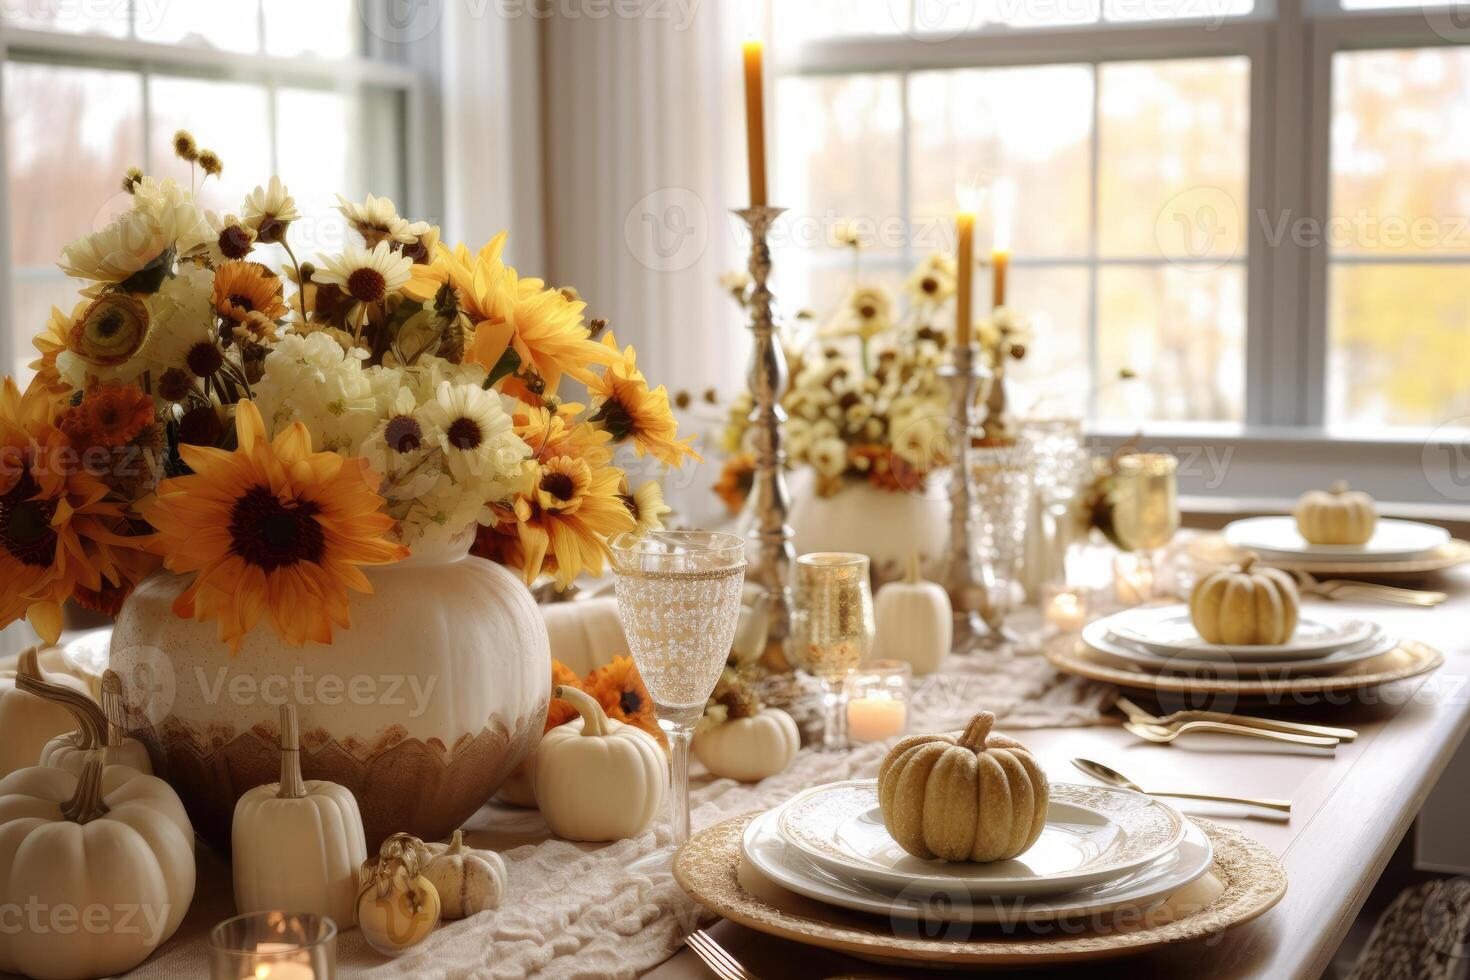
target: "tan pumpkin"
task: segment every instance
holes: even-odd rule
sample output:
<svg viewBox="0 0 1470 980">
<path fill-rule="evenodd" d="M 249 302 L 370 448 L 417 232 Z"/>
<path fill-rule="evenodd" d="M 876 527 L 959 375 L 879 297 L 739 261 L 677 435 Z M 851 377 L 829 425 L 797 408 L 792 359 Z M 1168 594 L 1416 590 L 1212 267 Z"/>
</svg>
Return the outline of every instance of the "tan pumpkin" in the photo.
<svg viewBox="0 0 1470 980">
<path fill-rule="evenodd" d="M 1364 492 L 1350 490 L 1346 481 L 1336 481 L 1328 491 L 1313 490 L 1301 495 L 1294 513 L 1299 533 L 1308 543 L 1323 545 L 1358 545 L 1366 543 L 1373 537 L 1378 518 L 1376 504 L 1373 498 Z"/>
<path fill-rule="evenodd" d="M 988 862 L 1014 858 L 1029 849 L 1039 837 L 1045 823 L 1049 797 L 1048 780 L 1032 754 L 1018 741 L 991 731 L 996 716 L 989 711 L 976 714 L 961 735 L 913 735 L 897 742 L 882 762 L 877 780 L 880 806 L 888 833 L 908 852 L 924 859 Z"/>
<path fill-rule="evenodd" d="M 1294 633 L 1298 619 L 1300 600 L 1297 588 L 1290 576 L 1278 569 L 1256 566 L 1257 556 L 1252 553 L 1247 555 L 1238 565 L 1218 570 L 1201 578 L 1193 588 L 1190 599 L 1191 621 L 1207 643 L 1238 645 L 1271 645 L 1286 643 Z"/>
</svg>

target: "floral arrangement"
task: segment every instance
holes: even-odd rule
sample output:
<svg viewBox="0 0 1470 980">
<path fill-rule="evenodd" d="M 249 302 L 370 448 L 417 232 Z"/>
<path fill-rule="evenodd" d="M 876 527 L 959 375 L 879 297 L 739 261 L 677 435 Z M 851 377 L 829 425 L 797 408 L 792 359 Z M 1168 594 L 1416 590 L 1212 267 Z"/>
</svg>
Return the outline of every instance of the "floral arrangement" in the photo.
<svg viewBox="0 0 1470 980">
<path fill-rule="evenodd" d="M 114 614 L 136 582 L 159 565 L 193 579 L 173 607 L 177 615 L 218 623 L 218 636 L 233 647 L 265 617 L 286 643 L 330 642 L 333 628 L 350 626 L 349 592 L 370 590 L 359 567 L 396 562 L 421 545 L 430 549 L 475 538 L 475 551 L 519 570 L 528 584 L 544 574 L 564 586 L 582 571 L 602 571 L 611 535 L 659 526 L 665 507 L 656 479 L 635 487 L 613 458 L 619 447 L 662 468 L 696 457 L 688 439 L 680 440 L 665 389 L 652 387 L 637 368 L 635 351 L 584 318 L 585 304 L 573 290 L 552 288 L 505 263 L 503 232 L 476 253 L 441 243 L 439 228 L 400 216 L 388 198 L 338 199 L 353 240 L 311 262 L 298 260 L 290 232 L 302 213 L 278 177 L 248 194 L 237 213 L 207 213 L 195 201 L 195 181 L 220 175 L 225 163 L 180 131 L 173 146 L 191 170 L 188 184 L 129 171 L 122 182 L 131 204 L 107 226 L 65 247 L 60 268 L 79 281 L 79 300 L 69 312 L 57 308 L 34 343 L 40 354 L 25 392 L 9 378 L 0 393 L 0 626 L 25 615 L 49 642 L 57 639 L 67 598 Z M 564 400 L 558 392 L 564 378 L 585 387 L 586 403 Z"/>
<path fill-rule="evenodd" d="M 552 690 L 559 685 L 577 688 L 592 696 L 600 705 L 609 718 L 638 728 L 653 736 L 662 744 L 667 744 L 664 734 L 658 723 L 655 706 L 631 656 L 616 656 L 612 662 L 593 670 L 584 678 L 578 678 L 574 672 L 559 661 L 552 660 Z M 565 699 L 552 699 L 543 731 L 549 731 L 578 718 L 578 712 Z"/>
</svg>

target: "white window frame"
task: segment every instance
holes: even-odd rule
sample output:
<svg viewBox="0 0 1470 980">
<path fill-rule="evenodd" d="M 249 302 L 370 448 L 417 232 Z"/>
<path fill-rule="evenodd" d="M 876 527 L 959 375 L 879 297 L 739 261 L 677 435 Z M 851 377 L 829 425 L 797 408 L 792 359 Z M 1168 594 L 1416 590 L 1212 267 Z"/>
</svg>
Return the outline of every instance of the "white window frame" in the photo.
<svg viewBox="0 0 1470 980">
<path fill-rule="evenodd" d="M 989 28 L 938 41 L 899 35 L 830 37 L 784 47 L 776 37 L 777 75 L 815 76 L 884 72 L 898 74 L 906 90 L 907 73 L 922 70 L 1209 57 L 1244 56 L 1250 60 L 1250 120 L 1245 271 L 1247 276 L 1245 414 L 1243 423 L 1149 423 L 1144 426 L 1145 442 L 1186 455 L 1229 456 L 1229 463 L 1180 474 L 1184 493 L 1279 504 L 1302 490 L 1348 474 L 1372 493 L 1415 509 L 1442 507 L 1447 513 L 1470 502 L 1470 497 L 1448 501 L 1428 472 L 1436 443 L 1458 444 L 1463 434 L 1404 429 L 1356 437 L 1327 427 L 1328 317 L 1328 246 L 1301 246 L 1288 238 L 1270 246 L 1266 216 L 1287 215 L 1324 225 L 1328 215 L 1332 64 L 1335 51 L 1454 45 L 1433 30 L 1421 12 L 1344 11 L 1336 0 L 1264 0 L 1252 13 L 1211 23 L 1196 20 L 1083 25 L 1064 28 Z M 1115 446 L 1134 433 L 1093 426 L 1091 434 L 1102 446 Z M 904 207 L 908 207 L 908 139 L 901 172 Z M 1098 263 L 1096 253 L 1077 261 Z M 1013 266 L 1033 264 L 1016 256 Z"/>
<path fill-rule="evenodd" d="M 264 86 L 269 95 L 268 105 L 273 117 L 277 89 L 290 86 L 338 90 L 344 87 L 371 89 L 396 94 L 398 139 L 405 212 L 437 220 L 443 209 L 443 164 L 435 73 L 440 35 L 437 29 L 412 42 L 400 44 L 381 40 L 359 17 L 359 53 L 348 58 L 282 57 L 224 51 L 201 45 L 156 43 L 134 37 L 133 4 L 129 4 L 129 35 L 120 37 L 19 27 L 0 19 L 0 65 L 13 61 L 73 67 L 119 69 L 138 73 L 143 81 L 143 133 L 145 155 L 148 151 L 149 113 L 148 76 L 156 74 L 247 82 Z M 37 325 L 13 324 L 8 174 L 6 167 L 7 140 L 0 133 L 0 351 L 11 351 L 13 337 L 35 332 Z M 373 188 L 382 193 L 396 193 L 398 188 Z M 118 161 L 119 172 L 134 161 Z"/>
</svg>

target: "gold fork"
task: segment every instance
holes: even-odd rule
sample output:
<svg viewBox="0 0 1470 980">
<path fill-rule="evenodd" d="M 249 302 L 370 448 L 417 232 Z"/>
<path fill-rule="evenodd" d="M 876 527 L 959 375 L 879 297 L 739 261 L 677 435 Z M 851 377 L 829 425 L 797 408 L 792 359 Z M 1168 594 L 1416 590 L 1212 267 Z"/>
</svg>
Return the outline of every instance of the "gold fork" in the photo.
<svg viewBox="0 0 1470 980">
<path fill-rule="evenodd" d="M 1274 742 L 1330 751 L 1339 744 L 1337 739 L 1275 731 L 1202 721 L 1176 723 L 1172 726 L 1159 726 L 1127 722 L 1123 726 L 1125 730 L 1147 741 L 1163 744 L 1170 743 L 1182 736 L 1191 733 L 1216 733 L 1251 737 Z"/>
<path fill-rule="evenodd" d="M 1326 737 L 1340 741 L 1354 741 L 1358 733 L 1352 729 L 1288 721 L 1282 721 L 1196 709 L 1179 710 L 1161 717 L 1154 716 L 1125 697 L 1120 696 L 1115 703 L 1134 723 L 1167 728 L 1179 722 L 1205 721 L 1265 730 Z"/>
<path fill-rule="evenodd" d="M 755 975 L 745 970 L 743 966 L 708 934 L 703 930 L 696 930 L 686 937 L 686 945 L 722 980 L 758 980 Z"/>
<path fill-rule="evenodd" d="M 1293 573 L 1303 594 L 1316 596 L 1327 599 L 1375 599 L 1387 602 L 1424 607 L 1432 607 L 1447 601 L 1447 593 L 1437 591 L 1417 590 L 1374 583 L 1338 579 L 1328 580 L 1318 580 L 1306 571 L 1297 569 Z"/>
</svg>

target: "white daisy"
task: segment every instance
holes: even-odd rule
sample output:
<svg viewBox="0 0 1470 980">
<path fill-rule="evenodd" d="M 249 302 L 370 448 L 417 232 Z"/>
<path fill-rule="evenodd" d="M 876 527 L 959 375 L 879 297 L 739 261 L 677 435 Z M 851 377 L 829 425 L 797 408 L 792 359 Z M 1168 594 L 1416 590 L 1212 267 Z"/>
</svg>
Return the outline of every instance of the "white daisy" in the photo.
<svg viewBox="0 0 1470 980">
<path fill-rule="evenodd" d="M 362 204 L 353 202 L 338 194 L 339 210 L 364 238 L 368 246 L 372 247 L 380 242 L 391 240 L 406 244 L 416 240 L 416 236 L 408 231 L 409 223 L 399 216 L 392 200 L 386 197 L 377 197 L 370 193 Z"/>
<path fill-rule="evenodd" d="M 434 399 L 424 404 L 420 414 L 435 430 L 449 470 L 458 481 L 465 483 L 501 484 L 520 471 L 520 460 L 529 454 L 529 448 L 513 433 L 511 417 L 504 410 L 498 394 L 472 385 L 455 385 L 445 381 L 440 383 Z M 489 499 L 493 494 L 485 491 L 479 499 Z"/>
<path fill-rule="evenodd" d="M 412 260 L 408 257 L 394 252 L 387 241 L 381 241 L 370 250 L 356 245 L 346 245 L 341 255 L 333 256 L 320 255 L 314 281 L 338 286 L 357 303 L 376 303 L 401 289 L 411 278 Z"/>
<path fill-rule="evenodd" d="M 273 176 L 266 187 L 257 186 L 246 198 L 243 209 L 243 220 L 257 232 L 262 241 L 270 243 L 284 241 L 286 230 L 290 223 L 300 219 L 301 215 L 294 200 L 278 176 Z"/>
<path fill-rule="evenodd" d="M 133 209 L 117 217 L 104 228 L 70 243 L 63 248 L 62 259 L 58 264 L 62 271 L 73 277 L 105 283 L 120 283 L 159 259 L 173 243 L 154 217 L 144 211 Z"/>
<path fill-rule="evenodd" d="M 243 259 L 250 254 L 258 237 L 256 229 L 233 214 L 218 215 L 211 211 L 205 213 L 214 236 L 206 246 L 206 253 L 212 266 L 217 267 L 228 261 Z"/>
</svg>

